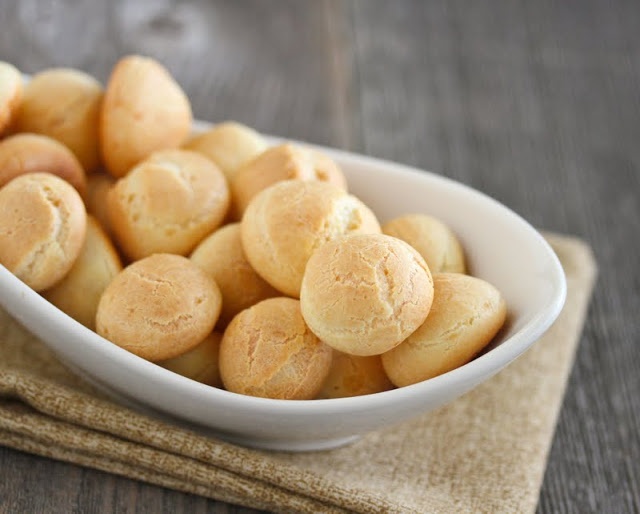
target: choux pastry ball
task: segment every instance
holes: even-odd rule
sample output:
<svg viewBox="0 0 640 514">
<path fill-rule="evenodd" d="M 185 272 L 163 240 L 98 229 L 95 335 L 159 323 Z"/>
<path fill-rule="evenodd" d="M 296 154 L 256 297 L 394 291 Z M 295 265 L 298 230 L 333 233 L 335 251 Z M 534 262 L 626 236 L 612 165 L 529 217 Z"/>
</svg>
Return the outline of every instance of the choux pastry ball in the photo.
<svg viewBox="0 0 640 514">
<path fill-rule="evenodd" d="M 114 278 L 104 291 L 99 303 L 96 318 L 96 332 L 106 339 L 138 356 L 153 362 L 174 358 L 190 350 L 203 341 L 212 331 L 219 315 L 221 304 L 220 291 L 212 278 L 185 257 L 168 254 L 155 254 L 129 265 Z"/>
<path fill-rule="evenodd" d="M 218 388 L 222 388 L 222 383 L 219 371 L 219 348 L 222 338 L 222 333 L 218 332 L 212 332 L 200 343 L 190 350 L 174 358 L 158 362 L 159 365 L 173 372 L 198 382 Z"/>
<path fill-rule="evenodd" d="M 191 139 L 184 144 L 185 149 L 196 151 L 204 155 L 216 164 L 229 180 L 238 169 L 267 149 L 267 143 L 264 137 L 251 128 L 236 122 L 225 122 L 217 125 L 213 128 Z"/>
<path fill-rule="evenodd" d="M 218 229 L 200 243 L 192 253 L 191 260 L 214 278 L 220 289 L 222 296 L 222 308 L 218 324 L 219 329 L 226 327 L 233 317 L 241 311 L 265 299 L 281 295 L 274 288 L 258 275 L 248 262 L 242 247 L 239 223 L 232 223 Z"/>
<path fill-rule="evenodd" d="M 9 63 L 0 61 L 0 136 L 3 136 L 12 125 L 22 100 L 23 92 L 23 83 L 22 76 L 19 70 Z"/>
<path fill-rule="evenodd" d="M 210 160 L 195 152 L 183 150 L 165 150 L 154 153 L 136 166 L 124 177 L 118 180 L 108 193 L 107 200 L 109 215 L 109 225 L 116 241 L 126 256 L 134 261 L 155 253 L 189 254 L 198 243 L 223 223 L 229 204 L 229 191 L 224 175 Z"/>
<path fill-rule="evenodd" d="M 21 133 L 6 138 L 0 141 L 0 187 L 19 175 L 31 173 L 47 173 L 56 175 L 70 184 L 84 197 L 86 193 L 86 175 L 81 165 L 73 153 L 65 146 L 54 139 L 42 135 L 26 133 Z"/>
<path fill-rule="evenodd" d="M 87 176 L 87 192 L 85 198 L 85 204 L 88 212 L 95 217 L 107 234 L 111 235 L 111 230 L 109 218 L 109 212 L 107 201 L 108 193 L 116 181 L 111 175 L 101 171 L 98 171 Z"/>
<path fill-rule="evenodd" d="M 101 295 L 112 280 L 122 269 L 121 261 L 112 243 L 96 219 L 89 215 L 87 219 L 86 235 L 82 249 L 71 269 L 59 283 L 43 292 L 44 297 L 67 314 L 90 329 L 95 331 L 95 319 L 98 305 Z"/>
<path fill-rule="evenodd" d="M 306 266 L 300 296 L 302 314 L 309 328 L 323 341 L 338 351 L 359 356 L 377 355 L 388 351 L 401 343 L 423 323 L 431 307 L 434 292 L 431 274 L 424 260 L 417 251 L 401 240 L 382 234 L 351 234 L 326 243 L 313 253 Z"/>
<path fill-rule="evenodd" d="M 433 216 L 422 214 L 410 214 L 395 218 L 383 224 L 382 229 L 383 233 L 403 240 L 416 249 L 424 258 L 432 273 L 445 272 L 465 273 L 466 269 L 464 252 L 460 243 L 456 236 L 448 226 Z"/>
<path fill-rule="evenodd" d="M 289 298 L 279 297 L 265 300 L 239 313 L 225 330 L 220 349 L 219 363 L 222 380 L 226 389 L 232 392 L 266 398 L 300 400 L 315 398 L 328 374 L 332 357 L 332 350 L 315 336 L 306 325 L 301 315 L 299 301 Z"/>
<path fill-rule="evenodd" d="M 279 182 L 260 192 L 249 205 L 241 223 L 242 244 L 248 260 L 257 273 L 274 287 L 289 297 L 299 297 L 303 274 L 309 258 L 315 250 L 327 242 L 351 233 L 380 233 L 380 226 L 373 212 L 358 199 L 341 188 L 329 183 L 317 181 L 288 180 Z"/>
<path fill-rule="evenodd" d="M 81 251 L 84 242 L 86 230 L 86 211 L 82 200 L 77 191 L 67 182 L 54 175 L 43 173 L 31 173 L 19 176 L 0 188 L 0 263 L 35 291 L 42 291 L 55 285 L 70 271 Z"/>
<path fill-rule="evenodd" d="M 382 355 L 382 362 L 387 375 L 396 386 L 401 387 L 413 384 L 443 374 L 467 363 L 491 341 L 505 322 L 506 314 L 506 304 L 498 290 L 492 285 L 481 279 L 462 274 L 452 273 L 434 274 L 434 298 L 430 313 L 424 323 L 401 344 L 390 351 Z"/>
<path fill-rule="evenodd" d="M 317 399 L 325 399 L 358 396 L 377 393 L 393 389 L 393 385 L 387 376 L 382 365 L 381 357 L 377 355 L 369 356 L 356 356 L 334 351 L 333 358 L 329 374 L 323 385 L 322 389 L 318 395 Z"/>
<path fill-rule="evenodd" d="M 99 127 L 99 135 L 102 160 L 109 172 L 116 178 L 126 175 L 128 171 L 155 151 L 179 147 L 186 139 L 191 129 L 192 115 L 189 101 L 182 89 L 163 66 L 154 59 L 133 55 L 122 58 L 114 67 L 107 85 L 101 109 L 101 117 Z"/>
<path fill-rule="evenodd" d="M 87 172 L 95 170 L 99 164 L 99 153 L 98 130 L 100 110 L 103 93 L 102 85 L 93 77 L 79 70 L 59 68 L 44 71 L 33 76 L 24 89 L 23 99 L 16 118 L 15 130 L 19 132 L 29 132 L 42 134 L 57 140 L 70 149 Z"/>
<path fill-rule="evenodd" d="M 259 192 L 280 181 L 287 180 L 302 180 L 307 181 L 316 180 L 329 183 L 346 191 L 347 187 L 347 182 L 341 170 L 333 160 L 321 153 L 311 149 L 290 143 L 286 143 L 268 149 L 236 171 L 230 179 L 234 219 L 241 219 L 247 207 L 251 201 Z"/>
</svg>

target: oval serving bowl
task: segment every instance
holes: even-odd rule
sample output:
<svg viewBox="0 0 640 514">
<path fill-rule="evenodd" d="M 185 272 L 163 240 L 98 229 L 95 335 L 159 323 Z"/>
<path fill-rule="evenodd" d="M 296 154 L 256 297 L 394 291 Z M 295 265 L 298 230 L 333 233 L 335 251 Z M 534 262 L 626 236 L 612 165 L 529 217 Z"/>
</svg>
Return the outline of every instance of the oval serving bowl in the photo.
<svg viewBox="0 0 640 514">
<path fill-rule="evenodd" d="M 487 350 L 470 362 L 445 374 L 411 386 L 359 397 L 308 401 L 274 400 L 240 395 L 201 384 L 173 373 L 117 347 L 66 315 L 28 287 L 0 265 L 0 305 L 41 340 L 72 370 L 121 403 L 149 414 L 186 425 L 235 443 L 258 448 L 294 451 L 319 450 L 346 444 L 364 433 L 392 425 L 427 412 L 456 398 L 492 376 L 528 349 L 549 327 L 560 313 L 566 294 L 566 282 L 559 260 L 541 235 L 521 217 L 491 198 L 467 186 L 437 175 L 393 163 L 326 148 L 319 148 L 341 164 L 349 183 L 350 191 L 372 208 L 382 222 L 402 214 L 420 212 L 438 217 L 452 228 L 464 246 L 471 274 L 489 281 L 503 293 L 508 307 L 508 322 Z M 193 130 L 202 131 L 210 125 L 197 123 Z"/>
</svg>

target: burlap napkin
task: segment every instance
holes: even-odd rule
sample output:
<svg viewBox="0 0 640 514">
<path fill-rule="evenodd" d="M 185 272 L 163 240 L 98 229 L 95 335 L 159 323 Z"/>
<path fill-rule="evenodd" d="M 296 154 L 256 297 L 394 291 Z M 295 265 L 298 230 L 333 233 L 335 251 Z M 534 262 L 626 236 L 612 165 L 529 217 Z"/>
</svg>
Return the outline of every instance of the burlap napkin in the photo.
<svg viewBox="0 0 640 514">
<path fill-rule="evenodd" d="M 548 333 L 522 357 L 486 383 L 447 406 L 400 425 L 365 436 L 348 447 L 324 452 L 297 454 L 255 451 L 231 445 L 132 411 L 104 398 L 60 365 L 52 354 L 0 310 L 0 444 L 18 449 L 237 504 L 282 512 L 534 512 L 555 424 L 597 271 L 589 248 L 577 239 L 549 236 L 564 266 L 568 280 L 568 298 L 560 317 Z"/>
</svg>

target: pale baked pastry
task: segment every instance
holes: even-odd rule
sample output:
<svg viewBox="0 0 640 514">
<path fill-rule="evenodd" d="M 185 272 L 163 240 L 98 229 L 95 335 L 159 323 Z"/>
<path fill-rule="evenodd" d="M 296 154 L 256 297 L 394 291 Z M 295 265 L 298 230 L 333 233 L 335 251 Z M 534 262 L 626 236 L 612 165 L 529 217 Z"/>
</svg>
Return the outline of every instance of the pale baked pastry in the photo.
<svg viewBox="0 0 640 514">
<path fill-rule="evenodd" d="M 72 151 L 87 173 L 94 170 L 99 166 L 99 155 L 98 132 L 100 109 L 103 93 L 102 85 L 90 75 L 79 70 L 64 68 L 58 68 L 43 71 L 33 76 L 24 89 L 23 99 L 16 117 L 15 131 L 38 133 L 48 136 L 62 143 Z"/>
<path fill-rule="evenodd" d="M 96 219 L 89 215 L 87 219 L 86 235 L 82 249 L 71 269 L 59 283 L 43 292 L 44 297 L 74 319 L 91 329 L 95 330 L 95 318 L 99 301 L 102 294 L 107 286 L 122 269 L 121 261 L 112 243 Z"/>
<path fill-rule="evenodd" d="M 352 234 L 324 244 L 309 259 L 304 275 L 300 296 L 302 313 L 308 326 L 320 339 L 338 351 L 363 356 L 382 354 L 398 345 L 423 323 L 429 312 L 433 298 L 433 284 L 430 272 L 423 258 L 408 244 L 396 238 L 381 234 Z"/>
<path fill-rule="evenodd" d="M 242 247 L 239 223 L 233 223 L 221 227 L 201 242 L 191 255 L 191 260 L 212 276 L 220 288 L 222 296 L 222 309 L 217 327 L 224 328 L 236 314 L 262 300 L 279 295 L 278 291 L 258 275 L 248 262 Z"/>
<path fill-rule="evenodd" d="M 173 372 L 191 379 L 198 382 L 218 388 L 222 388 L 222 383 L 219 370 L 219 348 L 222 337 L 222 333 L 218 332 L 211 332 L 203 341 L 193 348 L 185 353 L 174 358 L 158 362 L 159 365 Z"/>
<path fill-rule="evenodd" d="M 34 290 L 41 291 L 55 285 L 69 272 L 80 253 L 84 241 L 86 228 L 86 214 L 83 202 L 77 191 L 65 181 L 54 175 L 43 173 L 29 173 L 16 178 L 0 189 L 0 263 Z"/>
<path fill-rule="evenodd" d="M 179 147 L 186 139 L 191 129 L 192 115 L 189 101 L 182 89 L 161 64 L 150 58 L 133 55 L 122 58 L 114 67 L 107 85 L 102 105 L 99 129 L 100 146 L 102 159 L 108 171 L 116 178 L 122 177 L 133 167 L 154 152 L 163 149 Z"/>
<path fill-rule="evenodd" d="M 55 140 L 46 136 L 36 134 L 20 133 L 0 141 L 0 188 L 15 177 L 29 173 L 49 173 L 58 176 L 72 185 L 83 197 L 86 193 L 86 175 L 81 165 L 75 156 L 67 147 Z"/>
<path fill-rule="evenodd" d="M 444 223 L 435 217 L 423 214 L 410 214 L 395 218 L 383 224 L 382 229 L 383 233 L 402 239 L 416 249 L 424 258 L 432 273 L 445 272 L 465 273 L 466 269 L 465 258 L 462 246 L 453 231 Z"/>
<path fill-rule="evenodd" d="M 450 371 L 468 362 L 492 340 L 505 322 L 506 314 L 506 304 L 499 291 L 492 285 L 481 279 L 462 274 L 448 273 L 434 274 L 435 293 L 432 308 L 425 322 L 400 345 L 382 356 L 383 365 L 389 377 L 394 384 L 401 387 L 423 381 Z"/>
<path fill-rule="evenodd" d="M 110 227 L 118 244 L 126 256 L 133 260 L 139 259 L 155 253 L 189 254 L 200 241 L 218 227 L 224 219 L 229 205 L 229 191 L 224 175 L 210 160 L 195 152 L 183 150 L 167 150 L 156 152 L 140 163 L 110 189 L 107 199 Z"/>
<path fill-rule="evenodd" d="M 154 362 L 170 359 L 185 353 L 200 343 L 211 333 L 219 315 L 221 303 L 220 291 L 212 278 L 185 257 L 167 254 L 155 254 L 129 265 L 112 280 L 105 290 L 99 302 L 96 318 L 96 329 L 97 333 L 119 346 L 143 358 Z"/>
<path fill-rule="evenodd" d="M 263 136 L 251 128 L 236 122 L 228 121 L 217 125 L 213 128 L 192 138 L 183 145 L 185 149 L 196 151 L 203 154 L 217 165 L 229 180 L 239 168 L 267 149 L 267 143 Z"/>
<path fill-rule="evenodd" d="M 107 234 L 111 235 L 111 230 L 108 211 L 107 198 L 109 192 L 116 180 L 111 175 L 101 171 L 98 171 L 87 176 L 87 193 L 85 197 L 86 210 L 95 217 Z"/>
<path fill-rule="evenodd" d="M 395 387 L 386 375 L 382 365 L 381 359 L 379 355 L 367 356 L 356 356 L 334 351 L 333 358 L 329 374 L 323 385 L 322 389 L 317 397 L 321 399 L 339 398 L 357 396 L 377 393 L 392 389 Z"/>
<path fill-rule="evenodd" d="M 269 283 L 287 296 L 299 297 L 302 278 L 308 259 L 315 250 L 327 242 L 349 233 L 380 233 L 379 224 L 373 212 L 357 198 L 349 194 L 343 189 L 332 184 L 316 181 L 287 180 L 275 184 L 259 193 L 250 204 L 241 223 L 242 244 L 246 255 L 253 268 Z"/>
<path fill-rule="evenodd" d="M 347 190 L 347 182 L 342 172 L 335 162 L 327 156 L 312 149 L 289 143 L 285 143 L 268 149 L 236 171 L 230 178 L 234 218 L 239 220 L 256 194 L 279 181 L 296 179 L 305 181 L 316 180 L 329 183 L 342 189 Z"/>
<path fill-rule="evenodd" d="M 299 300 L 280 297 L 265 300 L 239 313 L 232 321 L 225 331 L 220 348 L 219 366 L 223 384 L 227 390 L 246 395 L 278 399 L 292 399 L 299 400 L 312 399 L 318 394 L 327 375 L 331 364 L 332 350 L 315 336 L 305 324 L 300 312 Z"/>
<path fill-rule="evenodd" d="M 9 63 L 0 61 L 0 136 L 3 136 L 11 126 L 22 99 L 23 91 L 23 85 L 22 76 L 19 70 Z"/>
</svg>

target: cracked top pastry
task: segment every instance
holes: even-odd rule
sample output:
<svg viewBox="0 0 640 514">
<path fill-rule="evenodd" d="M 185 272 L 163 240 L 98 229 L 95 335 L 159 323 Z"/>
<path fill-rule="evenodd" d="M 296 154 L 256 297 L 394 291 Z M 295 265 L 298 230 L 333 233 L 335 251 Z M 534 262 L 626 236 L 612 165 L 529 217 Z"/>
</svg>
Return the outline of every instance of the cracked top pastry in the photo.
<svg viewBox="0 0 640 514">
<path fill-rule="evenodd" d="M 70 184 L 56 176 L 46 173 L 29 173 L 15 178 L 0 189 L 0 262 L 10 271 L 34 290 L 41 291 L 55 285 L 68 273 L 80 253 L 84 241 L 86 229 L 86 211 L 82 200 L 78 193 Z"/>
<path fill-rule="evenodd" d="M 317 181 L 286 180 L 273 185 L 259 193 L 250 204 L 241 222 L 241 233 L 243 248 L 252 267 L 271 285 L 288 296 L 299 297 L 302 278 L 308 259 L 315 250 L 327 242 L 350 233 L 380 233 L 380 226 L 373 212 L 358 199 L 335 185 Z"/>
<path fill-rule="evenodd" d="M 428 266 L 416 250 L 401 240 L 382 234 L 352 234 L 329 242 L 320 247 L 309 259 L 302 283 L 300 298 L 303 317 L 310 328 L 319 338 L 337 350 L 350 354 L 364 356 L 381 354 L 397 346 L 423 323 L 429 312 L 433 298 L 433 282 Z"/>
<path fill-rule="evenodd" d="M 221 301 L 220 291 L 212 278 L 185 257 L 167 254 L 156 254 L 131 264 L 116 276 L 105 290 L 99 302 L 96 317 L 96 329 L 97 333 L 119 346 L 141 357 L 154 362 L 169 359 L 185 353 L 203 341 L 212 331 L 220 313 Z"/>
<path fill-rule="evenodd" d="M 130 259 L 135 260 L 157 253 L 170 253 L 186 255 L 205 237 L 216 229 L 223 221 L 229 205 L 229 190 L 224 176 L 214 163 L 196 152 L 182 150 L 164 150 L 153 154 L 116 182 L 109 192 L 107 198 L 110 226 L 117 243 Z"/>
<path fill-rule="evenodd" d="M 278 399 L 312 399 L 318 394 L 328 374 L 332 357 L 332 350 L 315 336 L 306 325 L 300 312 L 300 301 L 289 298 L 279 297 L 265 300 L 243 311 L 235 317 L 225 331 L 220 348 L 219 364 L 222 380 L 226 389 L 233 392 L 254 396 Z"/>
</svg>

